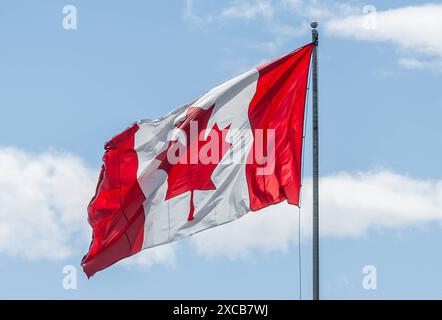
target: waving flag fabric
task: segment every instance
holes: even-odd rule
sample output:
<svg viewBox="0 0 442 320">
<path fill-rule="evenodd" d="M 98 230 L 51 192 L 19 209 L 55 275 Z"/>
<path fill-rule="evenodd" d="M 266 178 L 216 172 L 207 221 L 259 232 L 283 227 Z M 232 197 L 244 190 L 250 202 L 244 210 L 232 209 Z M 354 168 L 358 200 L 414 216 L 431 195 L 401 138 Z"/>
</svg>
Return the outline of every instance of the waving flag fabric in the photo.
<svg viewBox="0 0 442 320">
<path fill-rule="evenodd" d="M 88 207 L 89 221 L 93 230 L 93 238 L 89 251 L 82 261 L 83 268 L 88 277 L 122 259 L 145 249 L 174 241 L 206 229 L 232 221 L 248 213 L 286 200 L 291 204 L 298 205 L 301 179 L 301 160 L 305 103 L 310 60 L 313 46 L 309 44 L 289 54 L 243 74 L 218 86 L 191 103 L 175 110 L 161 119 L 138 121 L 106 144 L 102 167 L 96 192 Z"/>
</svg>

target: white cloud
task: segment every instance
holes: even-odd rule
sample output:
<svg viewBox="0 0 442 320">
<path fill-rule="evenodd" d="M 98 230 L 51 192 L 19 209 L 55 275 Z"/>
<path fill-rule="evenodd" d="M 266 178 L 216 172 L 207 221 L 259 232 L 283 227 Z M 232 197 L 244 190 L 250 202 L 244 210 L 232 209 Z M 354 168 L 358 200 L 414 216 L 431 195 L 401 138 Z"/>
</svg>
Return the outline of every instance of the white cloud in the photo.
<svg viewBox="0 0 442 320">
<path fill-rule="evenodd" d="M 14 148 L 0 148 L 0 252 L 32 258 L 42 258 L 55 259 L 64 258 L 72 254 L 72 247 L 74 242 L 87 241 L 87 234 L 86 209 L 88 201 L 95 188 L 95 172 L 86 167 L 80 159 L 68 154 L 49 152 L 38 155 L 33 155 Z"/>
<path fill-rule="evenodd" d="M 442 4 L 425 4 L 427 5 L 412 6 L 375 12 L 364 15 L 363 14 L 351 15 L 344 18 L 334 19 L 329 20 L 325 26 L 326 31 L 330 36 L 353 39 L 361 41 L 380 42 L 392 43 L 401 49 L 401 54 L 407 57 L 399 60 L 400 65 L 408 68 L 431 69 L 439 69 L 442 64 L 442 37 L 440 37 L 440 30 L 442 30 Z M 424 56 L 426 61 L 420 61 L 415 58 L 407 58 L 408 56 L 420 56 Z"/>
<path fill-rule="evenodd" d="M 327 22 L 326 27 L 326 31 L 337 37 L 352 38 L 358 40 L 391 42 L 405 49 L 409 49 L 424 53 L 442 56 L 442 39 L 439 33 L 442 28 L 442 4 L 429 4 L 420 6 L 413 6 L 376 12 L 372 18 L 376 20 L 374 27 L 367 27 L 367 23 L 368 15 L 354 15 L 346 17 L 342 19 L 334 19 Z"/>
<path fill-rule="evenodd" d="M 442 219 L 442 181 L 421 180 L 387 171 L 377 171 L 379 172 L 344 173 L 322 178 L 321 206 L 323 214 L 322 225 L 323 234 L 333 236 L 361 236 L 371 229 L 388 228 L 397 228 L 411 226 L 417 226 L 431 222 L 441 223 Z M 307 188 L 306 196 L 308 201 L 310 196 Z M 307 202 L 306 209 L 310 207 Z"/>
<path fill-rule="evenodd" d="M 34 155 L 15 148 L 0 148 L 0 254 L 21 256 L 31 259 L 62 259 L 82 255 L 90 240 L 91 232 L 86 219 L 86 207 L 94 191 L 98 170 L 89 168 L 81 159 L 69 154 L 50 152 Z M 372 230 L 387 228 L 392 229 L 424 226 L 430 222 L 442 223 L 442 181 L 421 180 L 384 170 L 371 172 L 341 173 L 322 177 L 320 193 L 321 201 L 321 236 L 342 237 L 359 237 Z M 247 255 L 254 250 L 269 251 L 282 251 L 297 241 L 298 207 L 280 204 L 248 215 L 236 221 L 201 233 L 190 238 L 190 243 L 196 246 L 197 252 L 202 255 L 235 257 Z M 174 266 L 177 243 L 146 250 L 120 263 L 127 267 L 144 267 L 159 263 Z M 311 184 L 308 179 L 303 190 L 302 239 L 309 239 L 311 228 Z"/>
<path fill-rule="evenodd" d="M 361 237 L 371 230 L 376 230 L 386 228 L 394 229 L 421 226 L 431 222 L 442 223 L 442 181 L 429 181 L 415 179 L 388 171 L 375 171 L 377 172 L 343 173 L 322 177 L 321 181 L 320 196 L 321 236 L 344 237 Z M 233 258 L 246 255 L 256 249 L 266 251 L 283 251 L 292 243 L 296 243 L 298 235 L 298 208 L 283 203 L 246 216 L 239 220 L 193 237 L 199 254 L 210 256 L 224 255 Z M 302 239 L 309 239 L 311 230 L 311 181 L 306 181 L 303 191 L 303 205 L 301 213 L 301 221 Z"/>
<path fill-rule="evenodd" d="M 99 170 L 90 168 L 79 158 L 69 154 L 57 152 L 47 152 L 35 155 L 16 148 L 0 148 L 0 255 L 4 254 L 24 257 L 28 259 L 43 259 L 56 260 L 82 256 L 87 249 L 91 238 L 91 230 L 87 221 L 87 206 L 95 190 Z M 127 266 L 149 266 L 156 263 L 174 264 L 174 250 L 169 246 L 162 246 L 127 259 L 123 264 Z"/>
</svg>

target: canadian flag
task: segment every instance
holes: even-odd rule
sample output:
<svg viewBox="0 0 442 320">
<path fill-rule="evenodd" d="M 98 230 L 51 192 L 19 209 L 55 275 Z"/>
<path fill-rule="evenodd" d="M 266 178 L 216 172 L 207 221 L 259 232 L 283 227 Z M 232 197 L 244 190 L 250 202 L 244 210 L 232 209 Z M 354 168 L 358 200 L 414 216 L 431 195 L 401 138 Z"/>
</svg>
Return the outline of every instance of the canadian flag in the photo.
<svg viewBox="0 0 442 320">
<path fill-rule="evenodd" d="M 243 74 L 218 86 L 191 103 L 173 111 L 161 119 L 138 121 L 106 144 L 101 171 L 96 192 L 88 207 L 89 222 L 93 230 L 92 242 L 88 252 L 82 261 L 83 268 L 88 277 L 120 260 L 144 249 L 175 241 L 206 229 L 235 220 L 246 214 L 286 200 L 291 204 L 299 205 L 304 114 L 309 68 L 313 45 L 309 44 L 278 59 Z"/>
</svg>

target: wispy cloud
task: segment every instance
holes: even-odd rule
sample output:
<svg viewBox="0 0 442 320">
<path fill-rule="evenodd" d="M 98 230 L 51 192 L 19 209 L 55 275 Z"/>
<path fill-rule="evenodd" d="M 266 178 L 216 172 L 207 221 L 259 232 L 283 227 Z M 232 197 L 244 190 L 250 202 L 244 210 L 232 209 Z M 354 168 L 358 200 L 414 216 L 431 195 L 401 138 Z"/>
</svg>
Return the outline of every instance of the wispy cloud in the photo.
<svg viewBox="0 0 442 320">
<path fill-rule="evenodd" d="M 193 23 L 208 23 L 215 22 L 220 23 L 234 19 L 250 20 L 255 19 L 261 22 L 263 29 L 269 36 L 268 40 L 258 43 L 254 46 L 268 53 L 273 53 L 296 37 L 307 36 L 309 30 L 308 23 L 312 20 L 319 20 L 325 31 L 327 36 L 362 41 L 391 43 L 400 49 L 399 66 L 409 69 L 416 69 L 431 70 L 440 72 L 442 63 L 442 37 L 438 34 L 442 27 L 442 4 L 428 4 L 404 7 L 382 11 L 377 11 L 374 6 L 363 6 L 354 1 L 349 0 L 344 2 L 321 0 L 284 0 L 232 1 L 217 11 L 206 13 L 203 5 L 198 14 L 195 13 L 194 6 L 195 0 L 187 0 L 185 9 L 187 20 Z M 292 19 L 287 20 L 287 12 Z"/>
<path fill-rule="evenodd" d="M 196 13 L 195 6 L 195 1 L 193 0 L 186 0 L 185 3 L 185 7 L 183 16 L 184 20 L 190 22 L 190 23 L 198 25 L 210 23 L 214 20 L 214 16 L 210 14 L 206 13 L 204 15 Z"/>
<path fill-rule="evenodd" d="M 239 0 L 229 2 L 226 6 L 214 11 L 210 12 L 206 10 L 197 10 L 196 4 L 203 4 L 203 2 L 196 0 L 186 0 L 184 10 L 183 19 L 193 24 L 200 25 L 215 23 L 219 23 L 227 20 L 236 19 L 243 19 L 247 20 L 258 19 L 272 20 L 274 16 L 274 5 L 272 0 L 242 1 L 237 1 Z"/>
<path fill-rule="evenodd" d="M 416 70 L 425 70 L 432 71 L 440 73 L 442 72 L 442 59 L 438 60 L 439 59 L 433 60 L 424 60 L 413 58 L 401 58 L 398 60 L 398 64 L 403 67 L 407 69 Z"/>
<path fill-rule="evenodd" d="M 381 68 L 377 68 L 379 69 L 374 69 L 372 72 L 372 74 L 378 77 L 380 77 L 384 78 L 393 76 L 393 72 L 390 70 L 385 69 Z"/>
<path fill-rule="evenodd" d="M 261 0 L 251 2 L 245 1 L 235 1 L 221 11 L 220 18 L 231 18 L 252 19 L 256 19 L 256 18 L 272 20 L 274 16 L 274 6 L 271 1 Z"/>
<path fill-rule="evenodd" d="M 358 10 L 353 5 L 344 3 L 337 3 L 328 1 L 308 0 L 283 0 L 231 1 L 217 10 L 209 12 L 204 10 L 204 6 L 197 12 L 195 5 L 196 0 L 187 0 L 185 5 L 184 16 L 185 20 L 193 24 L 198 25 L 214 23 L 221 23 L 241 19 L 246 21 L 255 20 L 259 21 L 266 33 L 271 36 L 267 41 L 254 45 L 267 52 L 273 52 L 279 49 L 294 38 L 307 35 L 309 31 L 308 23 L 312 20 L 324 20 L 354 13 Z M 282 17 L 290 15 L 290 22 L 285 18 Z"/>
<path fill-rule="evenodd" d="M 120 264 L 130 269 L 145 269 L 146 267 L 150 267 L 154 265 L 159 264 L 165 265 L 171 267 L 176 267 L 176 243 L 172 243 L 157 247 L 151 248 L 147 250 L 143 250 L 135 255 L 123 260 Z"/>
</svg>

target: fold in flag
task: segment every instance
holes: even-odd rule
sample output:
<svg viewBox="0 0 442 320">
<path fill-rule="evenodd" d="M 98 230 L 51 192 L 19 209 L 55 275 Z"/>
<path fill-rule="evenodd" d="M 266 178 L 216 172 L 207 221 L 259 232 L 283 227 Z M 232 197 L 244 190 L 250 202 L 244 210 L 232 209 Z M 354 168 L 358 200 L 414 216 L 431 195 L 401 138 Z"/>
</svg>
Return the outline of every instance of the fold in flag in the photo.
<svg viewBox="0 0 442 320">
<path fill-rule="evenodd" d="M 83 268 L 88 277 L 122 259 L 145 249 L 178 240 L 203 230 L 235 220 L 246 214 L 286 200 L 291 204 L 299 205 L 304 115 L 309 68 L 313 45 L 309 44 L 289 54 L 243 74 L 218 86 L 193 102 L 175 110 L 159 120 L 146 120 L 138 121 L 106 144 L 101 171 L 96 192 L 88 207 L 89 222 L 93 230 L 93 238 L 89 251 L 82 261 Z"/>
</svg>

